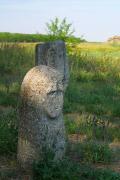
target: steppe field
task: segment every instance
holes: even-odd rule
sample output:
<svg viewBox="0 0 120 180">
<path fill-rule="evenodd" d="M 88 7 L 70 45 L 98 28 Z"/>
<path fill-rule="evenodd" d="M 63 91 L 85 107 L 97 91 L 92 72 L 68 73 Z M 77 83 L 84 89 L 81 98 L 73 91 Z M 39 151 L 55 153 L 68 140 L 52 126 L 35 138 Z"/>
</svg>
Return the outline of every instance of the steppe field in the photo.
<svg viewBox="0 0 120 180">
<path fill-rule="evenodd" d="M 42 172 L 42 179 L 69 180 L 120 180 L 120 45 L 104 43 L 89 43 L 71 44 L 67 43 L 66 45 L 69 64 L 70 76 L 69 85 L 65 93 L 64 110 L 64 118 L 66 130 L 66 138 L 67 142 L 66 159 L 60 164 L 50 166 L 48 161 L 46 164 L 39 164 L 34 167 L 35 174 L 38 180 L 39 180 Z M 30 68 L 34 67 L 35 61 L 35 49 L 36 43 L 0 43 L 0 179 L 7 179 L 7 177 L 17 176 L 16 165 L 17 140 L 19 115 L 20 97 L 20 87 L 24 76 Z"/>
</svg>

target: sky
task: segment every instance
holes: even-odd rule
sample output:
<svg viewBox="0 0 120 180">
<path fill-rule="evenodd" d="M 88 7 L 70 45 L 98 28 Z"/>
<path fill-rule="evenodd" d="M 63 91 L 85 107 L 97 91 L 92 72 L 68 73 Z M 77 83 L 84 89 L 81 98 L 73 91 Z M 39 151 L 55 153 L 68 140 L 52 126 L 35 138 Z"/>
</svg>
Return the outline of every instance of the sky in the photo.
<svg viewBox="0 0 120 180">
<path fill-rule="evenodd" d="M 49 22 L 57 17 L 61 20 L 66 17 L 67 21 L 72 24 L 73 29 L 75 30 L 74 35 L 78 37 L 84 36 L 85 39 L 89 41 L 106 41 L 110 37 L 116 35 L 120 35 L 120 0 L 0 0 L 0 32 L 7 32 L 30 33 L 41 33 L 46 34 L 46 23 Z"/>
</svg>

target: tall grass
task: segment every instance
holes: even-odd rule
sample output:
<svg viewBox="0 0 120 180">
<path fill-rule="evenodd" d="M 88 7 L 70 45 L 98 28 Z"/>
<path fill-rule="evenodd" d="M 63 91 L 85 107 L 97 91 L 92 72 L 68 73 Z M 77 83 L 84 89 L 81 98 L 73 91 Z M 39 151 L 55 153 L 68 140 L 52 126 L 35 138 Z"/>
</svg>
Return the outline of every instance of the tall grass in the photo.
<svg viewBox="0 0 120 180">
<path fill-rule="evenodd" d="M 120 46 L 111 45 L 107 44 L 97 44 L 83 43 L 78 45 L 74 44 L 67 44 L 67 52 L 69 61 L 70 71 L 70 79 L 68 87 L 65 96 L 64 106 L 65 120 L 66 131 L 68 135 L 77 134 L 77 138 L 79 135 L 83 135 L 87 141 L 87 144 L 80 144 L 79 149 L 82 154 L 85 161 L 96 161 L 94 162 L 104 161 L 102 162 L 108 161 L 111 156 L 111 152 L 109 148 L 107 143 L 115 141 L 120 142 L 120 133 L 119 129 L 120 123 L 120 76 Z M 17 145 L 17 122 L 19 117 L 18 115 L 20 86 L 24 76 L 30 68 L 34 67 L 35 61 L 35 43 L 30 44 L 24 43 L 1 43 L 0 46 L 0 154 L 10 154 L 16 153 Z M 105 144 L 93 143 L 95 141 L 104 141 Z M 39 166 L 35 167 L 44 170 L 41 166 L 37 165 Z M 47 172 L 51 170 L 47 167 Z M 89 173 L 84 176 L 89 177 Z M 68 173 L 64 175 L 69 177 Z M 91 175 L 92 178 L 97 176 Z M 76 113 L 78 115 L 73 117 Z M 70 172 L 68 169 L 66 173 Z M 113 177 L 111 174 L 111 179 Z M 56 166 L 52 169 L 56 168 Z M 61 171 L 61 164 L 60 169 Z M 53 176 L 54 174 L 50 175 Z M 107 180 L 107 174 L 106 177 Z"/>
<path fill-rule="evenodd" d="M 72 104 L 76 105 L 77 102 L 79 104 L 79 108 L 75 108 L 77 111 L 81 112 L 85 112 L 94 113 L 99 115 L 118 116 L 120 115 L 120 109 L 118 108 L 120 104 L 120 96 L 119 92 L 120 86 L 120 46 L 115 46 L 104 44 L 88 44 L 84 43 L 80 45 L 68 46 L 68 52 L 69 56 L 70 68 L 71 80 L 66 95 L 67 101 L 66 99 L 67 105 Z M 73 105 L 73 108 L 70 109 L 74 109 L 74 107 Z"/>
<path fill-rule="evenodd" d="M 0 104 L 3 105 L 12 105 L 16 106 L 18 96 L 21 82 L 25 74 L 30 68 L 34 66 L 34 49 L 32 45 L 27 47 L 17 44 L 7 43 L 1 43 L 0 46 Z"/>
<path fill-rule="evenodd" d="M 19 116 L 18 117 L 19 102 L 19 98 L 20 86 L 23 78 L 25 74 L 30 68 L 34 66 L 34 49 L 32 45 L 27 47 L 26 49 L 24 45 L 9 43 L 1 43 L 0 46 L 0 154 L 6 154 L 11 155 L 12 153 L 16 153 L 17 145 L 17 123 Z"/>
</svg>

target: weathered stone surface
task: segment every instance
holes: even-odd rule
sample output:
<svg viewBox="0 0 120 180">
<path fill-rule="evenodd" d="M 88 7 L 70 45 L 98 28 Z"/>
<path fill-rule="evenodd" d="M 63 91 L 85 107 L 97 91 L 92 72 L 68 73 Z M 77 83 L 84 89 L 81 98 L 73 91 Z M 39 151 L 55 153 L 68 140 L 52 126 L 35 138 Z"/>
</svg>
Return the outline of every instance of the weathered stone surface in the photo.
<svg viewBox="0 0 120 180">
<path fill-rule="evenodd" d="M 69 76 L 68 61 L 66 57 L 66 52 L 65 43 L 63 41 L 59 40 L 57 41 L 49 42 L 42 44 L 38 44 L 36 47 L 36 65 L 44 65 L 49 66 L 54 68 L 64 75 L 64 80 L 63 78 L 64 86 L 66 87 L 68 83 Z"/>
<path fill-rule="evenodd" d="M 65 148 L 65 131 L 62 112 L 63 106 L 63 94 L 64 89 L 63 80 L 63 75 L 56 70 L 52 68 L 47 66 L 41 65 L 42 66 L 37 66 L 31 69 L 26 75 L 23 81 L 21 88 L 21 100 L 22 100 L 21 104 L 20 117 L 19 127 L 18 148 L 18 160 L 22 168 L 30 168 L 33 162 L 41 158 L 44 152 L 44 149 L 51 150 L 54 154 L 54 160 L 59 160 L 64 156 Z"/>
</svg>

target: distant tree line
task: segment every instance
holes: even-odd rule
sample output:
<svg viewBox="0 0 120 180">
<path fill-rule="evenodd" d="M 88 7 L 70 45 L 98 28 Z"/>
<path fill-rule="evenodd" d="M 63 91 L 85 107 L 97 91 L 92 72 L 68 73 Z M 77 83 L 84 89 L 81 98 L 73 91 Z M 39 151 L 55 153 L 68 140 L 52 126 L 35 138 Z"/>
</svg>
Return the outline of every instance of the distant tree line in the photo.
<svg viewBox="0 0 120 180">
<path fill-rule="evenodd" d="M 61 39 L 59 36 L 53 35 L 47 34 L 49 35 L 41 34 L 28 34 L 14 33 L 4 32 L 0 32 L 0 42 L 45 42 L 54 40 Z M 62 40 L 65 40 L 67 42 L 71 42 L 71 43 L 75 42 L 76 43 L 83 42 L 86 40 L 73 36 L 69 36 L 71 37 L 65 37 L 67 38 Z"/>
</svg>

